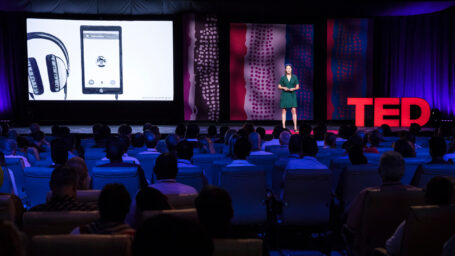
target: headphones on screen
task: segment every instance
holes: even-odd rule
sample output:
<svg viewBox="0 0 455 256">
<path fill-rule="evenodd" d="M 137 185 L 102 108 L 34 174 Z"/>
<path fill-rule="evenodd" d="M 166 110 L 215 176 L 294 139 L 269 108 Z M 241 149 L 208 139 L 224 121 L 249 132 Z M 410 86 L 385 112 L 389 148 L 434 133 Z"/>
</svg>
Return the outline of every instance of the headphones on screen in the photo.
<svg viewBox="0 0 455 256">
<path fill-rule="evenodd" d="M 50 34 L 42 32 L 32 32 L 27 34 L 27 40 L 38 39 L 43 39 L 51 41 L 55 43 L 62 51 L 64 55 L 66 60 L 66 64 L 62 59 L 52 54 L 46 55 L 47 72 L 49 78 L 50 90 L 53 92 L 58 92 L 64 90 L 65 97 L 65 101 L 67 97 L 67 79 L 69 75 L 69 57 L 68 52 L 65 46 L 61 40 L 54 36 Z M 33 95 L 40 95 L 44 93 L 44 87 L 42 81 L 40 72 L 35 58 L 31 57 L 32 58 L 28 58 L 28 75 L 33 91 L 33 93 L 28 92 L 32 99 L 35 99 Z"/>
</svg>

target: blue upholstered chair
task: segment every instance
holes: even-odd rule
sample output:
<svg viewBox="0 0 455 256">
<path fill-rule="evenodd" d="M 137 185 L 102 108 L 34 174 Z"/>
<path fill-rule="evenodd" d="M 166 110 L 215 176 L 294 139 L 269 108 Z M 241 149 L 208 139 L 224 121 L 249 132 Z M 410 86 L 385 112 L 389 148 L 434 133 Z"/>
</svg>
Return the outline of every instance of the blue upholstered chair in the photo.
<svg viewBox="0 0 455 256">
<path fill-rule="evenodd" d="M 49 185 L 50 181 L 51 175 L 54 169 L 46 167 L 28 167 L 24 169 L 24 189 L 26 194 L 26 198 L 25 203 L 27 207 L 31 207 L 35 206 L 39 204 L 45 203 L 47 194 L 50 189 Z"/>
<path fill-rule="evenodd" d="M 137 167 L 94 167 L 92 173 L 93 189 L 98 189 L 102 190 L 106 184 L 115 183 L 119 183 L 124 185 L 132 198 L 135 196 L 137 191 L 139 188 L 139 176 L 137 171 Z"/>
<path fill-rule="evenodd" d="M 204 173 L 202 168 L 198 167 L 182 167 L 178 169 L 178 173 L 176 179 L 177 182 L 188 185 L 194 187 L 197 191 L 201 191 L 202 189 L 206 184 L 206 178 L 204 177 Z"/>
<path fill-rule="evenodd" d="M 245 167 L 224 167 L 220 175 L 220 186 L 228 191 L 232 199 L 232 203 L 234 211 L 234 216 L 232 222 L 236 224 L 248 225 L 263 224 L 267 221 L 267 214 L 265 201 L 266 197 L 266 175 L 264 170 L 257 166 L 249 166 Z"/>
</svg>

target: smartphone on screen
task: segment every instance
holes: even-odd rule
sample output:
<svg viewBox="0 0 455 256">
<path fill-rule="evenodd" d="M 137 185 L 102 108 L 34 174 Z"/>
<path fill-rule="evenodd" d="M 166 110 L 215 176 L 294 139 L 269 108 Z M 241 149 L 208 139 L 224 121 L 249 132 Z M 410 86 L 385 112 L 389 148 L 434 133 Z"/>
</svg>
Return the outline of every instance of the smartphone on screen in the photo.
<svg viewBox="0 0 455 256">
<path fill-rule="evenodd" d="M 81 40 L 81 52 L 82 74 L 82 90 L 84 94 L 123 94 L 122 67 L 122 31 L 120 26 L 80 26 Z"/>
</svg>

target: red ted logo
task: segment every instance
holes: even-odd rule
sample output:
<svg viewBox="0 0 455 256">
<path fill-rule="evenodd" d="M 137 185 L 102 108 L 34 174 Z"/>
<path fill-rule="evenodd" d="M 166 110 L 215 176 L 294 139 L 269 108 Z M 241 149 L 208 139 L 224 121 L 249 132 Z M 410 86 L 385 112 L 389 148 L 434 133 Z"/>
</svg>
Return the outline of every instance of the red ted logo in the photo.
<svg viewBox="0 0 455 256">
<path fill-rule="evenodd" d="M 364 126 L 365 120 L 365 105 L 374 105 L 374 126 L 381 126 L 383 123 L 393 127 L 399 127 L 401 122 L 401 126 L 405 127 L 409 127 L 412 123 L 416 123 L 422 126 L 429 122 L 431 109 L 427 101 L 420 98 L 401 98 L 401 109 L 400 107 L 400 98 L 348 98 L 347 105 L 355 105 L 355 122 L 356 126 Z M 416 119 L 411 119 L 411 106 L 413 105 L 418 106 L 421 111 L 421 115 Z M 398 107 L 392 109 L 383 107 L 386 105 L 392 105 Z M 384 116 L 396 116 L 396 119 L 384 119 Z M 401 119 L 399 119 L 400 111 L 401 110 Z"/>
</svg>

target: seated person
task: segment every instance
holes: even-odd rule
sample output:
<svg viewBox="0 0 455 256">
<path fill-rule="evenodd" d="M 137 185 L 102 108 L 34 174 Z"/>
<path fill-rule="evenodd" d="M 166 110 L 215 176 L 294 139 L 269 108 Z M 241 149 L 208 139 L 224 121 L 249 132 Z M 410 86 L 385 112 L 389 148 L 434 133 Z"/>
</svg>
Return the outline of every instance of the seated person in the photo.
<svg viewBox="0 0 455 256">
<path fill-rule="evenodd" d="M 138 165 L 140 165 L 140 163 L 138 159 L 134 157 L 128 155 L 127 152 L 129 148 L 129 144 L 130 145 L 128 137 L 124 136 L 119 136 L 119 137 L 113 140 L 116 143 L 121 147 L 122 153 L 122 160 L 125 161 L 133 162 Z M 101 159 L 103 160 L 107 160 L 109 158 L 105 157 Z"/>
<path fill-rule="evenodd" d="M 425 200 L 427 205 L 437 205 L 442 206 L 449 205 L 451 201 L 453 192 L 453 185 L 450 180 L 444 177 L 436 176 L 431 179 L 428 183 L 425 192 Z M 397 228 L 393 235 L 387 240 L 385 246 L 389 254 L 394 255 L 399 255 L 401 247 L 401 243 L 403 239 L 404 229 L 406 222 L 407 221 L 403 221 Z"/>
<path fill-rule="evenodd" d="M 305 122 L 302 122 L 299 127 L 299 134 L 303 137 L 301 138 L 308 136 L 310 136 L 312 131 L 313 130 L 311 125 Z"/>
<path fill-rule="evenodd" d="M 59 139 L 54 139 L 51 143 L 51 157 L 53 162 L 50 167 L 54 168 L 57 166 L 61 166 L 65 165 L 68 160 L 68 153 L 67 146 L 64 141 L 63 139 L 57 138 Z"/>
<path fill-rule="evenodd" d="M 264 144 L 266 136 L 266 132 L 264 128 L 262 127 L 257 127 L 256 130 L 256 134 L 257 132 L 260 136 L 261 142 L 261 148 L 262 150 L 262 145 Z"/>
<path fill-rule="evenodd" d="M 124 162 L 123 155 L 124 157 L 124 148 L 125 150 L 123 143 L 117 140 L 112 140 L 108 145 L 106 151 L 106 158 L 110 160 L 110 162 L 108 163 L 97 166 L 98 167 L 136 167 L 138 171 L 139 183 L 141 188 L 144 187 L 148 186 L 148 183 L 145 177 L 144 171 L 141 166 L 135 163 L 129 162 Z"/>
<path fill-rule="evenodd" d="M 143 134 L 139 132 L 131 136 L 131 145 L 129 149 L 128 150 L 128 154 L 133 155 L 135 155 L 146 150 L 145 143 L 145 139 Z"/>
<path fill-rule="evenodd" d="M 405 163 L 403 157 L 397 152 L 389 151 L 382 154 L 380 159 L 378 171 L 380 176 L 382 180 L 382 184 L 378 187 L 374 187 L 366 188 L 359 193 L 348 208 L 347 221 L 346 223 L 349 229 L 354 235 L 354 237 L 358 236 L 358 233 L 361 229 L 361 216 L 364 206 L 364 202 L 365 196 L 368 190 L 375 189 L 379 189 L 383 191 L 397 191 L 416 190 L 420 190 L 419 188 L 412 186 L 408 185 L 404 185 L 401 183 L 401 179 L 404 175 L 405 169 Z"/>
<path fill-rule="evenodd" d="M 251 145 L 249 141 L 245 138 L 240 138 L 238 139 L 237 139 L 234 145 L 234 149 L 233 151 L 234 157 L 232 163 L 229 164 L 225 167 L 232 167 L 251 166 L 256 166 L 247 161 L 247 158 L 250 154 L 251 149 Z"/>
<path fill-rule="evenodd" d="M 172 209 L 168 201 L 168 198 L 158 190 L 151 187 L 146 187 L 141 189 L 140 189 L 135 198 L 132 202 L 130 208 L 129 212 L 126 218 L 126 223 L 130 225 L 131 227 L 136 228 L 142 224 L 143 220 L 143 211 L 150 211 L 165 210 Z"/>
<path fill-rule="evenodd" d="M 280 145 L 279 139 L 281 132 L 285 129 L 278 125 L 276 126 L 275 126 L 273 131 L 272 133 L 273 139 L 269 141 L 265 141 L 262 145 L 262 150 L 265 151 L 267 146 L 278 145 Z"/>
<path fill-rule="evenodd" d="M 250 155 L 272 155 L 272 153 L 264 151 L 261 150 L 261 139 L 259 134 L 255 132 L 253 132 L 248 135 L 248 139 L 250 143 L 252 146 Z"/>
<path fill-rule="evenodd" d="M 87 166 L 85 160 L 79 157 L 73 157 L 66 162 L 66 166 L 74 169 L 77 173 L 78 179 L 77 186 L 77 190 L 87 190 L 91 188 L 91 178 L 89 175 Z"/>
<path fill-rule="evenodd" d="M 198 150 L 200 154 L 216 154 L 215 149 L 213 144 L 212 139 L 206 136 L 201 136 L 199 139 L 199 141 Z"/>
<path fill-rule="evenodd" d="M 128 137 L 131 142 L 132 133 L 132 129 L 131 126 L 126 124 L 123 124 L 118 127 L 118 135 L 120 136 L 124 136 Z"/>
<path fill-rule="evenodd" d="M 367 158 L 364 156 L 363 151 L 361 147 L 357 145 L 353 145 L 355 146 L 350 147 L 348 151 L 349 157 L 349 159 L 352 165 L 356 165 L 367 164 L 368 162 Z"/>
<path fill-rule="evenodd" d="M 96 124 L 92 127 L 95 143 L 96 144 L 91 147 L 94 148 L 106 148 L 107 144 L 111 139 L 111 130 L 109 126 L 100 124 Z"/>
<path fill-rule="evenodd" d="M 213 238 L 226 238 L 230 236 L 231 230 L 231 222 L 234 212 L 232 206 L 232 200 L 228 192 L 221 188 L 213 186 L 208 186 L 201 191 L 195 200 L 195 204 L 198 214 L 199 221 L 204 228 L 208 231 L 209 235 Z"/>
<path fill-rule="evenodd" d="M 429 141 L 429 150 L 432 160 L 428 163 L 431 164 L 448 164 L 448 163 L 444 158 L 445 153 L 446 155 L 447 150 L 447 146 L 446 142 L 444 138 L 439 136 L 433 136 Z"/>
<path fill-rule="evenodd" d="M 198 193 L 196 189 L 190 186 L 177 182 L 176 179 L 178 171 L 177 163 L 177 159 L 172 154 L 168 153 L 164 153 L 159 156 L 156 160 L 154 171 L 155 175 L 157 179 L 155 183 L 149 186 L 158 190 L 162 193 L 166 195 L 173 194 L 171 195 L 180 194 L 196 194 Z"/>
<path fill-rule="evenodd" d="M 405 158 L 416 157 L 416 153 L 414 148 L 412 142 L 409 141 L 404 139 L 400 139 L 393 143 L 393 145 L 394 151 L 399 153 Z"/>
<path fill-rule="evenodd" d="M 5 153 L 5 158 L 19 158 L 22 160 L 23 166 L 24 167 L 30 167 L 31 165 L 27 158 L 25 156 L 19 155 L 17 153 L 17 144 L 16 140 L 11 139 L 7 139 L 5 146 L 5 150 L 4 155 Z"/>
<path fill-rule="evenodd" d="M 52 192 L 52 196 L 49 201 L 43 204 L 35 206 L 29 210 L 31 211 L 90 211 L 97 210 L 97 206 L 94 204 L 81 202 L 77 201 L 76 197 L 77 175 L 76 171 L 74 169 L 64 166 L 57 166 L 53 171 L 51 175 L 50 184 L 50 188 Z"/>
<path fill-rule="evenodd" d="M 38 149 L 23 136 L 18 136 L 16 140 L 17 144 L 16 155 L 25 156 L 32 165 L 35 161 L 40 161 L 41 159 Z"/>
<path fill-rule="evenodd" d="M 281 132 L 279 138 L 279 143 L 281 148 L 288 148 L 289 141 L 291 136 L 291 133 L 288 131 L 285 130 Z"/>
<path fill-rule="evenodd" d="M 168 135 L 165 140 L 167 151 L 168 152 L 172 154 L 177 157 L 177 146 L 180 140 L 179 136 L 175 134 L 170 134 L 172 135 Z"/>
<path fill-rule="evenodd" d="M 214 249 L 212 240 L 200 224 L 171 215 L 161 214 L 147 219 L 137 231 L 133 243 L 133 256 L 147 256 L 151 255 L 156 256 L 172 256 L 189 255 L 208 256 L 212 255 Z"/>
<path fill-rule="evenodd" d="M 31 134 L 33 142 L 33 143 L 40 152 L 49 152 L 49 148 L 50 146 L 49 142 L 46 141 L 44 132 L 40 131 L 37 131 Z"/>
<path fill-rule="evenodd" d="M 185 140 L 186 140 L 193 144 L 193 148 L 197 148 L 199 147 L 199 143 L 198 136 L 199 138 L 200 129 L 198 125 L 196 124 L 189 124 L 187 128 L 185 136 Z"/>
<path fill-rule="evenodd" d="M 190 142 L 186 140 L 181 140 L 177 145 L 177 164 L 178 168 L 187 167 L 196 167 L 196 166 L 192 164 L 191 160 L 193 156 L 193 144 Z"/>
<path fill-rule="evenodd" d="M 318 148 L 316 140 L 312 136 L 307 136 L 302 138 L 302 152 L 303 158 L 297 159 L 290 159 L 286 167 L 287 170 L 298 169 L 329 169 L 325 165 L 319 162 L 316 158 L 318 152 Z"/>
<path fill-rule="evenodd" d="M 157 151 L 156 147 L 158 142 L 158 138 L 157 137 L 154 133 L 147 131 L 144 134 L 145 146 L 146 144 L 147 150 L 139 153 L 139 155 L 148 154 L 161 154 L 161 153 Z"/>
<path fill-rule="evenodd" d="M 323 147 L 324 145 L 324 138 L 327 131 L 327 127 L 325 125 L 321 124 L 318 124 L 313 130 L 314 137 L 317 141 L 318 148 L 319 147 Z"/>
<path fill-rule="evenodd" d="M 217 132 L 218 134 L 217 129 L 218 128 L 214 125 L 209 125 L 208 130 L 208 134 L 207 132 L 208 138 L 215 143 L 217 142 L 219 138 Z"/>
<path fill-rule="evenodd" d="M 336 149 L 337 145 L 336 147 L 337 136 L 333 133 L 329 132 L 325 134 L 324 143 L 324 144 L 323 148 L 328 149 Z"/>
<path fill-rule="evenodd" d="M 367 134 L 367 138 L 368 146 L 364 148 L 364 152 L 367 153 L 379 153 L 378 148 L 380 144 L 380 135 L 378 131 L 376 130 L 373 131 Z"/>
<path fill-rule="evenodd" d="M 135 233 L 135 230 L 125 223 L 125 219 L 130 207 L 131 199 L 129 194 L 124 185 L 120 184 L 106 184 L 100 194 L 98 202 L 99 212 L 99 219 L 90 223 L 89 224 L 77 227 L 70 234 L 125 234 L 133 237 Z"/>
</svg>

